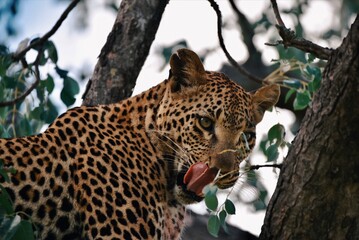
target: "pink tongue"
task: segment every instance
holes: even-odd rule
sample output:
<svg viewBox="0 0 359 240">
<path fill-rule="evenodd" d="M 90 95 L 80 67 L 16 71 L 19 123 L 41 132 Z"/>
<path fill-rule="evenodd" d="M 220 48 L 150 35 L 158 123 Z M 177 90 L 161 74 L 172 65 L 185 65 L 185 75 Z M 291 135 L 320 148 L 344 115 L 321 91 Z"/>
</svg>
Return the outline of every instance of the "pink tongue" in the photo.
<svg viewBox="0 0 359 240">
<path fill-rule="evenodd" d="M 187 190 L 194 192 L 196 195 L 201 196 L 203 188 L 214 180 L 217 174 L 218 170 L 214 168 L 208 168 L 207 164 L 200 162 L 192 165 L 191 166 L 187 172 L 184 177 L 184 184 L 187 184 Z"/>
</svg>

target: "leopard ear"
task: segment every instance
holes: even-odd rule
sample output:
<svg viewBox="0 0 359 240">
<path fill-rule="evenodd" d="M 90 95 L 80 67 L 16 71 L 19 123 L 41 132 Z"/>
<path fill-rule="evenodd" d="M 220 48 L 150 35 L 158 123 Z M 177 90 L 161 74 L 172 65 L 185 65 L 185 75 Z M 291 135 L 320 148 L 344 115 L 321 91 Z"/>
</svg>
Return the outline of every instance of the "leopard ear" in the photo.
<svg viewBox="0 0 359 240">
<path fill-rule="evenodd" d="M 201 85 L 206 83 L 206 75 L 204 67 L 200 59 L 196 53 L 190 50 L 186 49 L 179 49 L 176 53 L 171 56 L 170 63 L 171 68 L 170 73 L 170 80 L 171 88 L 172 92 L 176 92 L 186 87 L 197 86 Z"/>
<path fill-rule="evenodd" d="M 271 84 L 273 85 L 268 85 L 263 87 L 259 89 L 254 93 L 252 97 L 252 101 L 254 113 L 254 119 L 256 124 L 260 122 L 263 118 L 264 112 L 276 104 L 279 98 L 280 94 L 280 89 L 279 85 L 275 84 Z"/>
</svg>

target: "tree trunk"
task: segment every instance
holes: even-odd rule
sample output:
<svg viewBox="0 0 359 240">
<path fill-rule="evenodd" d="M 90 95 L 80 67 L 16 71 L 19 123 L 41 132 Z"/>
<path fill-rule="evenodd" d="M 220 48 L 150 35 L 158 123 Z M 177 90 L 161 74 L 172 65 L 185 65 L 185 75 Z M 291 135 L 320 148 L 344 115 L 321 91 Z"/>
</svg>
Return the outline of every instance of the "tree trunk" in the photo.
<svg viewBox="0 0 359 240">
<path fill-rule="evenodd" d="M 88 105 L 107 104 L 117 102 L 130 96 L 136 83 L 136 80 L 149 52 L 152 43 L 155 37 L 162 15 L 169 0 L 153 0 L 149 1 L 137 0 L 123 0 L 112 30 L 107 39 L 106 43 L 102 49 L 92 77 L 87 86 L 87 89 L 83 97 L 83 105 Z"/>
<path fill-rule="evenodd" d="M 315 95 L 311 106 L 307 111 L 299 132 L 295 139 L 281 170 L 276 190 L 268 207 L 260 239 L 359 239 L 359 17 L 358 15 L 347 36 L 340 47 L 333 52 L 324 71 L 321 88 Z"/>
</svg>

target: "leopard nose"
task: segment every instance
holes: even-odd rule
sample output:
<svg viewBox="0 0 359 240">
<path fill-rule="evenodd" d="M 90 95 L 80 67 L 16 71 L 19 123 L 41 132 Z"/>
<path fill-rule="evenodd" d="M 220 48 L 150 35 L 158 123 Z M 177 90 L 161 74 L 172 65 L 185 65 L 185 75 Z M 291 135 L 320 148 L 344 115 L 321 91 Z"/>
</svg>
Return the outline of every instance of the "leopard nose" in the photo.
<svg viewBox="0 0 359 240">
<path fill-rule="evenodd" d="M 224 173 L 232 171 L 234 169 L 235 161 L 235 154 L 231 151 L 222 151 L 222 152 L 215 154 L 212 158 L 212 162 L 210 163 L 210 167 L 214 167 L 220 169 L 222 173 Z"/>
</svg>

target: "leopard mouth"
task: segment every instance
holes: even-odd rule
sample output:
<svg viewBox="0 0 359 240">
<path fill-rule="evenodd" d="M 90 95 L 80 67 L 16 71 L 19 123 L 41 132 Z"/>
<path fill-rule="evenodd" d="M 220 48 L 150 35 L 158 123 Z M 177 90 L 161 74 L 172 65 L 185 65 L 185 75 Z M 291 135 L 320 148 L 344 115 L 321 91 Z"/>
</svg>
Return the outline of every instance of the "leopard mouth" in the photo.
<svg viewBox="0 0 359 240">
<path fill-rule="evenodd" d="M 200 162 L 195 164 L 191 165 L 189 169 L 185 169 L 178 173 L 177 178 L 177 186 L 179 186 L 186 197 L 194 200 L 198 202 L 203 200 L 204 196 L 202 192 L 204 187 L 214 181 L 217 175 L 219 170 L 216 168 L 209 168 L 207 164 Z"/>
<path fill-rule="evenodd" d="M 187 171 L 188 170 L 184 170 L 180 172 L 179 172 L 177 176 L 177 187 L 178 185 L 181 189 L 184 195 L 188 198 L 193 200 L 197 202 L 199 202 L 203 200 L 204 196 L 199 196 L 194 192 L 187 189 L 187 184 L 184 183 L 184 177 Z"/>
</svg>

